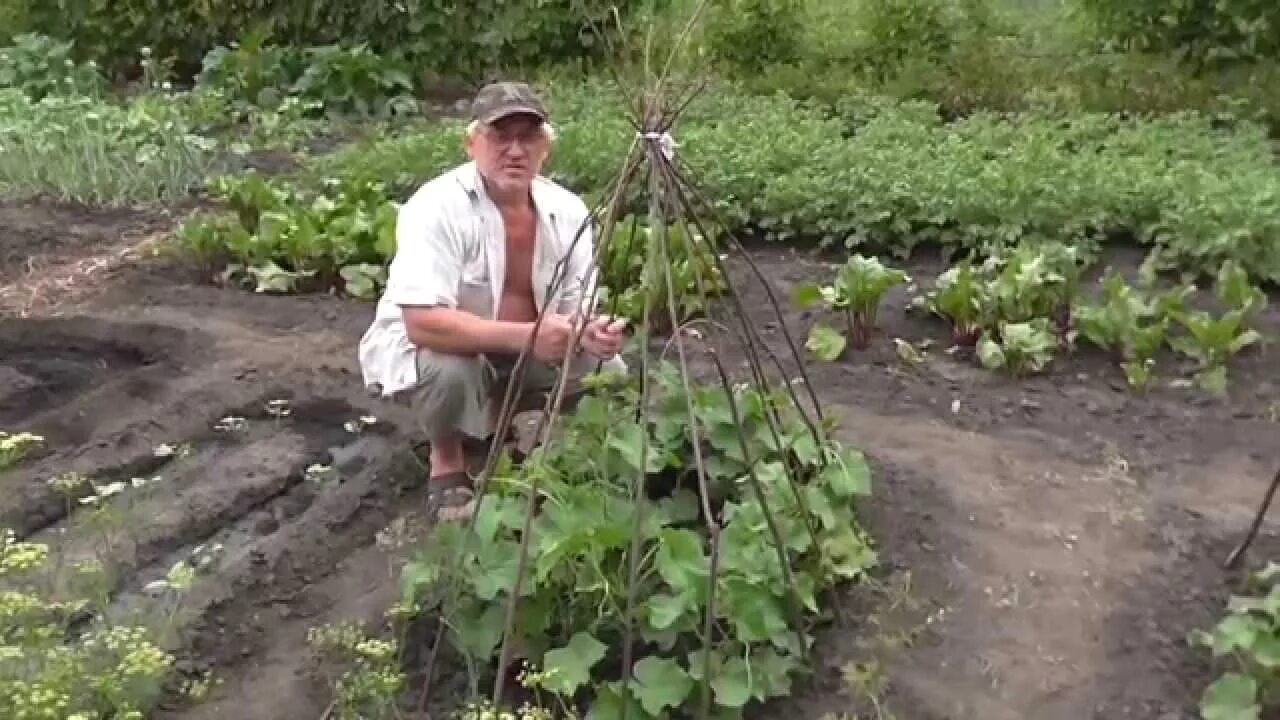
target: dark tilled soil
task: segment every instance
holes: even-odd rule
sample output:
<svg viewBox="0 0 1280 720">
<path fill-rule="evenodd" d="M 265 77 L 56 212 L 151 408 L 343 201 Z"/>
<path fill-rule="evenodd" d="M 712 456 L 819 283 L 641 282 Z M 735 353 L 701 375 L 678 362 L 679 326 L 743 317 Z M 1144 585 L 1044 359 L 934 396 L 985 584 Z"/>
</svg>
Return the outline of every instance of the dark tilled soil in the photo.
<svg viewBox="0 0 1280 720">
<path fill-rule="evenodd" d="M 1242 573 L 1223 571 L 1221 563 L 1239 539 L 1280 462 L 1280 365 L 1265 350 L 1240 357 L 1232 364 L 1230 398 L 1213 400 L 1197 390 L 1168 386 L 1183 374 L 1166 359 L 1160 385 L 1144 395 L 1127 390 L 1121 370 L 1092 350 L 1056 361 L 1049 374 L 1018 382 L 996 376 L 947 353 L 948 331 L 941 321 L 904 311 L 908 295 L 893 291 L 879 314 L 880 332 L 873 348 L 832 363 L 809 363 L 810 381 L 831 411 L 842 417 L 845 437 L 865 449 L 880 470 L 877 499 L 866 511 L 888 566 L 909 575 L 916 613 L 895 612 L 888 634 L 920 631 L 907 649 L 878 650 L 857 627 L 826 637 L 831 671 L 816 684 L 824 689 L 848 688 L 838 677 L 847 659 L 878 662 L 887 669 L 886 707 L 902 718 L 1191 718 L 1211 670 L 1203 655 L 1187 649 L 1186 634 L 1213 623 Z M 752 253 L 780 299 L 788 297 L 791 286 L 831 272 L 810 255 L 782 251 Z M 801 701 L 805 716 L 873 707 L 868 702 L 816 694 Z M 740 289 L 763 327 L 773 313 L 761 285 L 747 281 Z M 934 342 L 919 364 L 902 361 L 892 339 Z M 1276 520 L 1269 520 L 1251 558 L 1255 567 L 1276 551 Z M 800 344 L 814 315 L 783 310 L 795 340 Z M 1274 301 L 1262 324 L 1273 336 L 1280 332 L 1280 316 Z M 923 263 L 908 270 L 922 283 L 940 268 Z M 787 348 L 779 330 L 765 332 L 780 356 Z M 1135 259 L 1125 253 L 1111 259 L 1118 269 L 1131 270 Z"/>
<path fill-rule="evenodd" d="M 102 209 L 59 204 L 43 200 L 32 200 L 23 202 L 0 202 L 0 225 L 4 230 L 4 241 L 0 248 L 0 283 L 9 283 L 28 273 L 40 272 L 69 258 L 83 258 L 130 237 L 137 239 L 154 232 L 166 230 L 173 224 L 167 213 L 143 213 L 128 209 Z"/>
<path fill-rule="evenodd" d="M 822 634 L 818 671 L 786 702 L 751 711 L 760 717 L 891 712 L 898 718 L 1191 718 L 1212 669 L 1202 653 L 1187 648 L 1186 633 L 1213 623 L 1238 576 L 1219 565 L 1246 526 L 1280 458 L 1280 375 L 1273 357 L 1257 351 L 1236 360 L 1229 400 L 1208 399 L 1194 389 L 1159 387 L 1144 396 L 1125 389 L 1119 370 L 1089 351 L 1061 360 L 1045 375 L 1017 383 L 980 370 L 971 361 L 945 354 L 945 326 L 902 311 L 905 296 L 896 292 L 886 301 L 874 347 L 833 363 L 809 363 L 809 381 L 847 440 L 865 449 L 877 469 L 875 498 L 863 510 L 882 553 L 884 592 L 855 591 L 848 601 L 860 619 Z M 153 259 L 119 264 L 96 276 L 94 291 L 52 298 L 38 317 L 0 321 L 0 428 L 43 433 L 48 446 L 0 477 L 0 522 L 29 537 L 48 539 L 77 559 L 111 548 L 115 607 L 121 612 L 153 611 L 166 602 L 142 591 L 179 558 L 208 557 L 201 579 L 178 610 L 175 641 L 185 673 L 211 671 L 222 681 L 203 703 L 170 702 L 165 718 L 311 719 L 321 717 L 331 698 L 305 640 L 308 628 L 348 620 L 377 623 L 397 597 L 395 528 L 410 527 L 423 497 L 409 423 L 362 394 L 354 348 L 374 308 L 323 296 L 277 298 L 192 284 L 186 272 Z M 50 487 L 47 479 L 72 470 L 100 481 L 148 479 L 121 499 L 118 521 L 106 531 L 88 524 L 85 506 Z M 827 271 L 810 257 L 768 250 L 752 253 L 780 299 L 799 281 Z M 789 353 L 761 288 L 746 272 L 734 272 L 753 321 L 785 363 Z M 841 676 L 853 661 L 882 669 L 888 685 L 874 702 L 859 696 Z M 37 205 L 22 210 L 25 226 L 0 212 L 6 227 L 72 227 L 76 213 Z M 1280 550 L 1276 523 L 1269 520 L 1250 560 L 1256 564 Z M 901 360 L 894 339 L 935 340 L 918 364 Z M 30 244 L 65 263 L 91 247 Z M 813 318 L 787 310 L 784 316 L 798 344 Z M 357 433 L 343 426 L 364 414 L 380 420 Z M 307 472 L 317 463 L 337 471 L 318 480 Z M 742 353 L 724 349 L 731 369 L 739 373 Z M 288 415 L 272 415 L 272 400 L 287 400 Z M 1280 316 L 1272 309 L 1266 324 L 1280 335 Z M 921 281 L 937 268 L 919 265 Z"/>
</svg>

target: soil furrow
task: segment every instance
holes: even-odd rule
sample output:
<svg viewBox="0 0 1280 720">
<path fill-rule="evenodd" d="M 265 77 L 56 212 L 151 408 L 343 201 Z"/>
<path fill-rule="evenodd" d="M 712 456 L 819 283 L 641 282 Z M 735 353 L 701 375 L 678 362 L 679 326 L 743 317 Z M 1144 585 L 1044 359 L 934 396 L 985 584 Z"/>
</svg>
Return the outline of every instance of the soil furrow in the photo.
<svg viewBox="0 0 1280 720">
<path fill-rule="evenodd" d="M 403 444 L 375 435 L 364 435 L 352 447 L 339 449 L 334 465 L 341 479 L 328 482 L 301 514 L 286 520 L 272 533 L 226 549 L 216 571 L 202 579 L 183 602 L 185 655 L 190 656 L 186 666 L 198 669 L 210 667 L 225 683 L 213 696 L 181 717 L 218 717 L 234 707 L 237 718 L 287 717 L 270 714 L 286 707 L 291 714 L 320 702 L 316 717 L 326 704 L 297 675 L 308 668 L 305 639 L 307 629 L 325 622 L 358 619 L 375 620 L 396 596 L 397 582 L 376 542 L 376 536 L 395 518 L 421 503 L 413 488 L 421 480 L 403 461 Z M 243 705 L 243 690 L 268 691 L 282 701 L 250 706 Z"/>
<path fill-rule="evenodd" d="M 131 487 L 75 514 L 68 524 L 46 530 L 36 540 L 56 545 L 60 537 L 68 538 L 59 548 L 69 562 L 100 558 L 121 582 L 126 582 L 137 569 L 182 546 L 191 545 L 284 492 L 299 479 L 308 459 L 306 439 L 288 431 L 273 434 L 229 452 L 206 451 L 175 473 L 139 478 L 148 484 L 138 488 Z"/>
</svg>

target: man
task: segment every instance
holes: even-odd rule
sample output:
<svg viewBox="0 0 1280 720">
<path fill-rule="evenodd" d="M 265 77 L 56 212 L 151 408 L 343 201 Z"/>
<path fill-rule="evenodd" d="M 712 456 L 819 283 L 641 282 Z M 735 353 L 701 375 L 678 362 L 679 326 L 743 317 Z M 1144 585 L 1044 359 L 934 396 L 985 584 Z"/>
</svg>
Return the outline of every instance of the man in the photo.
<svg viewBox="0 0 1280 720">
<path fill-rule="evenodd" d="M 591 229 L 588 225 L 574 243 L 589 214 L 582 199 L 539 174 L 554 139 L 546 108 L 526 83 L 503 83 L 485 86 L 475 98 L 464 144 L 470 161 L 424 184 L 400 209 L 396 229 L 397 247 L 374 321 L 360 342 L 359 353 L 365 384 L 383 396 L 407 400 L 430 441 L 429 513 L 444 521 L 466 518 L 476 503 L 463 447 L 491 437 L 499 405 L 518 354 L 533 340 L 524 391 L 550 390 L 578 323 L 586 322 L 579 345 L 570 352 L 572 380 L 597 369 L 626 370 L 620 357 L 625 323 L 595 316 L 586 305 L 591 298 L 595 274 Z M 547 301 L 547 293 L 562 258 L 568 258 L 555 292 Z M 533 337 L 539 314 L 543 319 Z"/>
</svg>

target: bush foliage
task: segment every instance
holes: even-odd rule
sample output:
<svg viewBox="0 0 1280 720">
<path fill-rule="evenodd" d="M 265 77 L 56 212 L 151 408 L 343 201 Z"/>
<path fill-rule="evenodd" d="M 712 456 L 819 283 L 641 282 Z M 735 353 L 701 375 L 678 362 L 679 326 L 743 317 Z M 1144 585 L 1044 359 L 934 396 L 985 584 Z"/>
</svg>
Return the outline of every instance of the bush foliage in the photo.
<svg viewBox="0 0 1280 720">
<path fill-rule="evenodd" d="M 377 0 L 370 2 L 295 0 L 116 0 L 108 4 L 95 0 L 7 0 L 8 13 L 26 22 L 28 29 L 75 41 L 78 52 L 101 61 L 120 62 L 134 58 L 140 47 L 148 47 L 159 57 L 177 59 L 184 67 L 197 67 L 206 53 L 218 46 L 229 44 L 251 30 L 268 29 L 274 42 L 298 46 L 367 42 L 380 52 L 395 51 L 411 56 L 424 68 L 447 70 L 452 74 L 475 75 L 486 72 L 498 57 L 511 64 L 568 60 L 588 56 L 598 48 L 588 28 L 588 19 L 603 23 L 614 5 L 624 14 L 634 2 L 603 2 L 599 0 L 548 0 L 536 3 L 505 2 L 501 0 Z"/>
<path fill-rule="evenodd" d="M 1201 0 L 1078 0 L 1093 21 L 1100 38 L 1130 49 L 1177 51 L 1195 64 L 1216 64 L 1264 58 L 1273 59 L 1280 55 L 1280 6 L 1269 0 L 1216 0 L 1212 3 Z"/>
</svg>

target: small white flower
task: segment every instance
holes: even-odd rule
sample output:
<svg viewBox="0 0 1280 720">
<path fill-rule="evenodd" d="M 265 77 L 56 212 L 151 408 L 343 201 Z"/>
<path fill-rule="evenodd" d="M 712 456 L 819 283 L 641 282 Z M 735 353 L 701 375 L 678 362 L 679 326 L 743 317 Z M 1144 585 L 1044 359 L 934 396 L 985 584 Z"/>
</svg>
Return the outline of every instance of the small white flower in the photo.
<svg viewBox="0 0 1280 720">
<path fill-rule="evenodd" d="M 235 431 L 244 429 L 247 425 L 246 421 L 243 417 L 231 416 L 222 418 L 215 426 L 215 429 L 221 431 Z"/>
<path fill-rule="evenodd" d="M 97 489 L 98 496 L 103 497 L 109 497 L 123 492 L 128 486 L 125 482 L 117 481 Z"/>
</svg>

